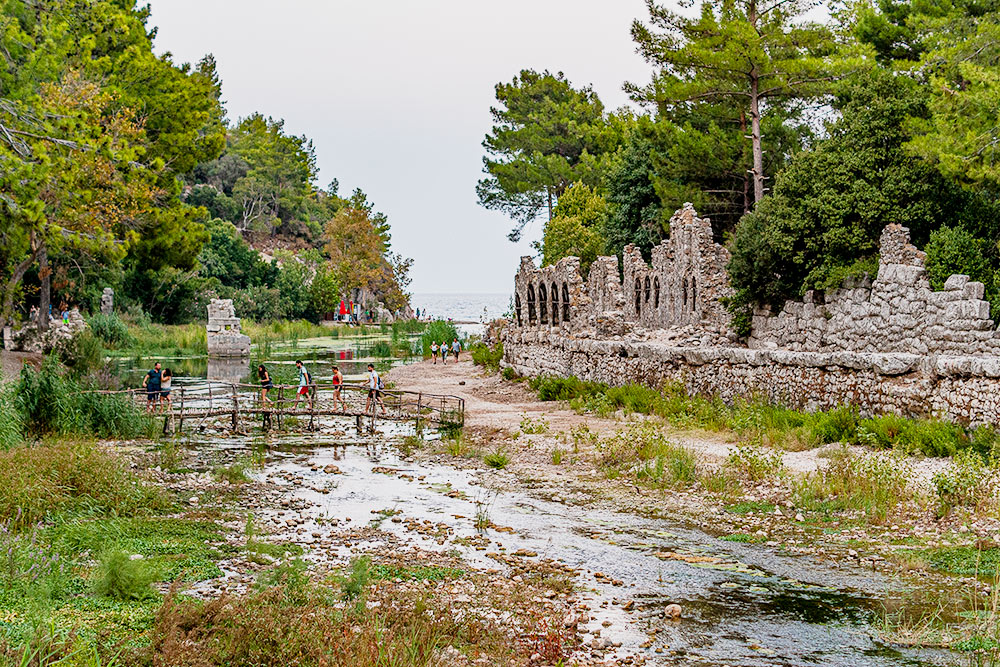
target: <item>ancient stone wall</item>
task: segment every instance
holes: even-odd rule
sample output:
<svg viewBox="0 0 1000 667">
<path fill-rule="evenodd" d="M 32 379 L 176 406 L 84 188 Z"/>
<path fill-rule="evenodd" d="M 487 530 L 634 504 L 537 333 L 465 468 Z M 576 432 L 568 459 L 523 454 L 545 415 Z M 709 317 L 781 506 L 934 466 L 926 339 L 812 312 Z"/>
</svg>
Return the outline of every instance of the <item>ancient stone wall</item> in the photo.
<svg viewBox="0 0 1000 667">
<path fill-rule="evenodd" d="M 887 226 L 881 238 L 878 275 L 824 294 L 808 293 L 802 301 L 788 301 L 778 315 L 762 309 L 754 315 L 749 345 L 742 345 L 729 331 L 729 318 L 721 299 L 731 293 L 724 270 L 730 254 L 712 240 L 710 225 L 687 205 L 671 219 L 671 238 L 653 250 L 651 267 L 634 247 L 625 248 L 621 281 L 616 257 L 597 258 L 584 285 L 576 258 L 566 258 L 554 266 L 538 269 L 529 257 L 523 258 L 516 280 L 517 321 L 501 335 L 505 349 L 504 364 L 525 375 L 570 375 L 611 384 L 643 382 L 656 387 L 666 381 L 682 382 L 689 393 L 731 399 L 759 396 L 799 409 L 819 409 L 851 403 L 867 414 L 890 412 L 911 416 L 936 416 L 973 424 L 1000 424 L 1000 338 L 984 297 L 984 286 L 961 275 L 951 276 L 941 292 L 931 290 L 924 264 L 925 255 L 910 244 L 908 230 L 895 224 Z M 555 313 L 553 293 L 559 296 Z"/>
<path fill-rule="evenodd" d="M 990 356 L 1000 354 L 1000 335 L 990 317 L 990 303 L 984 300 L 984 285 L 960 274 L 951 276 L 941 292 L 932 291 L 924 265 L 925 255 L 909 243 L 909 230 L 898 225 L 888 225 L 881 236 L 880 263 L 876 280 L 829 291 L 824 295 L 808 292 L 802 301 L 789 301 L 776 316 L 765 309 L 755 312 L 749 346 L 756 349 L 783 349 L 801 351 L 843 351 Z"/>
<path fill-rule="evenodd" d="M 242 357 L 249 356 L 251 342 L 249 337 L 242 334 L 240 320 L 235 315 L 232 299 L 212 299 L 208 306 L 208 322 L 206 326 L 207 336 L 207 348 L 209 357 Z"/>
<path fill-rule="evenodd" d="M 582 339 L 551 333 L 510 328 L 504 335 L 504 364 L 525 376 L 551 375 L 568 376 L 615 385 L 636 382 L 658 387 L 667 382 L 681 383 L 689 394 L 716 397 L 730 403 L 739 398 L 763 397 L 775 403 L 802 410 L 828 409 L 846 404 L 856 405 L 863 415 L 893 413 L 909 416 L 934 416 L 969 424 L 1000 424 L 1000 358 L 914 355 L 902 353 L 802 352 L 783 350 L 755 350 L 742 347 L 676 347 L 653 341 L 625 341 Z"/>
<path fill-rule="evenodd" d="M 668 239 L 652 250 L 652 266 L 647 265 L 636 246 L 627 246 L 624 251 L 623 286 L 628 295 L 625 301 L 627 319 L 649 329 L 667 328 L 673 326 L 690 326 L 723 333 L 729 328 L 730 316 L 720 299 L 732 294 L 725 268 L 730 258 L 729 250 L 714 242 L 710 219 L 698 217 L 691 204 L 686 204 L 670 219 L 670 234 Z"/>
<path fill-rule="evenodd" d="M 689 203 L 670 220 L 671 237 L 652 250 L 652 267 L 644 261 L 638 249 L 633 246 L 625 247 L 621 280 L 617 257 L 600 257 L 592 264 L 586 283 L 581 278 L 578 258 L 565 258 L 553 266 L 538 269 L 530 257 L 523 257 L 515 281 L 515 307 L 517 326 L 524 328 L 557 329 L 585 336 L 623 336 L 638 330 L 650 332 L 671 330 L 673 336 L 689 336 L 707 332 L 723 336 L 729 333 L 730 316 L 719 299 L 731 294 L 725 271 L 729 258 L 728 250 L 713 241 L 710 220 L 699 217 Z M 554 306 L 560 311 L 555 317 Z"/>
</svg>

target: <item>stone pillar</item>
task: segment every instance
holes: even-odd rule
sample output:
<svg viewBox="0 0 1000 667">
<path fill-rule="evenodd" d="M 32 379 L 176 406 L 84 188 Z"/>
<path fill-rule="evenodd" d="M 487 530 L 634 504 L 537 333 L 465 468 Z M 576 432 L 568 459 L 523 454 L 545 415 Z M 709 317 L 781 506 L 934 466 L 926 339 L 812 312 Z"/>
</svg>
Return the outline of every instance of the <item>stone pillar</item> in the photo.
<svg viewBox="0 0 1000 667">
<path fill-rule="evenodd" d="M 109 315 L 113 313 L 114 307 L 114 292 L 112 288 L 107 287 L 103 289 L 100 305 L 101 313 L 104 315 Z"/>
<path fill-rule="evenodd" d="M 247 357 L 250 353 L 250 338 L 241 333 L 240 320 L 235 315 L 232 299 L 213 299 L 208 306 L 207 341 L 207 348 L 209 357 Z"/>
<path fill-rule="evenodd" d="M 12 328 L 9 326 L 5 326 L 2 331 L 3 335 L 3 339 L 4 349 L 7 351 L 11 351 L 14 349 L 13 332 Z"/>
</svg>

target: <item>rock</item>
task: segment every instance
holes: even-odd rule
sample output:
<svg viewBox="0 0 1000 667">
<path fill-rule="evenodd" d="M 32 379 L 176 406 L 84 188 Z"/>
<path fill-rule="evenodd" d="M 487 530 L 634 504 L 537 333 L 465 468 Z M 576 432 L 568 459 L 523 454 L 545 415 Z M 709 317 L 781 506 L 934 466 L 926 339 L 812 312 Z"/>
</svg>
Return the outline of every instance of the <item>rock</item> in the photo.
<svg viewBox="0 0 1000 667">
<path fill-rule="evenodd" d="M 195 496 L 193 496 L 188 499 L 189 504 L 193 505 L 197 505 L 199 502 L 199 497 Z"/>
<path fill-rule="evenodd" d="M 674 603 L 667 605 L 664 609 L 664 616 L 669 619 L 676 620 L 680 618 L 682 613 L 682 607 L 678 604 Z"/>
<path fill-rule="evenodd" d="M 805 517 L 801 513 L 797 513 L 795 516 L 795 521 L 798 522 L 803 522 L 805 521 Z"/>
</svg>

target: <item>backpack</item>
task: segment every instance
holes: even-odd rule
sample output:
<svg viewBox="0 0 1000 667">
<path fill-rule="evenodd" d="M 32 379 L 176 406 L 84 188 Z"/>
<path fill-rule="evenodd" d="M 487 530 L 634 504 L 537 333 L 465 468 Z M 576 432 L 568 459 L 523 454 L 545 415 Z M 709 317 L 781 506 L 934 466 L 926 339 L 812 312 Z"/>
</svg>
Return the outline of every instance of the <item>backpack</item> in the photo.
<svg viewBox="0 0 1000 667">
<path fill-rule="evenodd" d="M 378 375 L 377 378 L 377 382 L 376 386 L 377 390 L 381 391 L 384 390 L 384 384 L 382 379 L 380 375 Z"/>
</svg>

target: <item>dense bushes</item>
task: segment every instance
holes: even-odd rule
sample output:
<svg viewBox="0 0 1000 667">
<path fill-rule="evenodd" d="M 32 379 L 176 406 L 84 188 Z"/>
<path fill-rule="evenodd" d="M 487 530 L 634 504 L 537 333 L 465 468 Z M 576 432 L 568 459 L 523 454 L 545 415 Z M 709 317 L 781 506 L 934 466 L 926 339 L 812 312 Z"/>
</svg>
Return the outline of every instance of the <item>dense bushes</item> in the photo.
<svg viewBox="0 0 1000 667">
<path fill-rule="evenodd" d="M 498 343 L 493 347 L 481 342 L 477 342 L 471 349 L 472 358 L 475 365 L 483 366 L 488 371 L 494 373 L 498 372 L 500 363 L 503 357 L 504 351 L 502 343 Z"/>
<path fill-rule="evenodd" d="M 87 318 L 87 322 L 92 332 L 106 347 L 111 348 L 126 347 L 135 342 L 125 321 L 114 313 L 107 315 L 100 313 Z"/>
<path fill-rule="evenodd" d="M 24 367 L 15 391 L 16 398 L 11 401 L 19 416 L 8 421 L 20 427 L 22 435 L 37 436 L 48 434 L 78 434 L 106 438 L 132 438 L 149 436 L 154 430 L 153 421 L 137 408 L 128 394 L 108 394 L 84 391 L 86 387 L 78 380 L 63 373 L 55 362 L 50 359 L 38 370 L 28 366 Z"/>
</svg>

